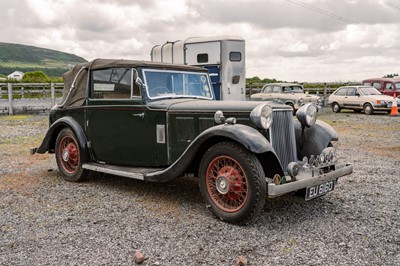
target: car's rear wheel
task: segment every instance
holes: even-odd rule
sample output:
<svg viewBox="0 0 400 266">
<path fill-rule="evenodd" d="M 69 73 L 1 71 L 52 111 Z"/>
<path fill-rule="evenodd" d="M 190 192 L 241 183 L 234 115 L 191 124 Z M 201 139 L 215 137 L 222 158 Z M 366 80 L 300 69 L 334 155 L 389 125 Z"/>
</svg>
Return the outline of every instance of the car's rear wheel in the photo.
<svg viewBox="0 0 400 266">
<path fill-rule="evenodd" d="M 371 104 L 368 103 L 364 105 L 364 113 L 368 115 L 370 115 L 374 113 L 374 110 Z"/>
<path fill-rule="evenodd" d="M 76 137 L 72 130 L 68 128 L 62 129 L 57 137 L 56 142 L 55 154 L 58 167 L 60 172 L 65 180 L 75 182 L 80 181 L 87 177 L 89 171 L 82 168 L 81 159 L 81 154 L 79 145 Z"/>
<path fill-rule="evenodd" d="M 207 205 L 214 214 L 222 220 L 233 223 L 240 224 L 248 224 L 259 214 L 265 204 L 266 192 L 266 186 L 265 175 L 261 164 L 256 156 L 238 144 L 231 142 L 222 142 L 211 147 L 205 154 L 200 164 L 199 175 L 199 183 L 201 193 Z"/>
<path fill-rule="evenodd" d="M 341 108 L 338 103 L 334 102 L 336 103 L 332 103 L 332 111 L 335 113 L 339 113 L 341 110 Z"/>
</svg>

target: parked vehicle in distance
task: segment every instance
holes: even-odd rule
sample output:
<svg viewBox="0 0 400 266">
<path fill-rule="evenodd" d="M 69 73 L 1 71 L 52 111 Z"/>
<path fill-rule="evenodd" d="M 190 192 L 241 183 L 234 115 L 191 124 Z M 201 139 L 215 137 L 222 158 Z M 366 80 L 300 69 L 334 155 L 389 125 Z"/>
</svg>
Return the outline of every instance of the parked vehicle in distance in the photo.
<svg viewBox="0 0 400 266">
<path fill-rule="evenodd" d="M 48 152 L 54 153 L 61 176 L 68 181 L 81 181 L 92 171 L 155 182 L 165 182 L 184 175 L 198 176 L 200 191 L 208 208 L 219 218 L 230 223 L 248 224 L 262 211 L 266 197 L 275 197 L 303 189 L 307 200 L 315 198 L 334 190 L 338 178 L 352 173 L 353 165 L 339 162 L 332 142 L 339 140 L 332 126 L 317 120 L 317 107 L 310 103 L 303 106 L 297 111 L 297 120 L 293 119 L 291 107 L 273 102 L 227 101 L 216 101 L 207 69 L 199 67 L 140 61 L 99 59 L 78 65 L 64 75 L 63 104 L 54 106 L 50 113 L 48 131 L 40 147 L 31 149 L 31 154 Z"/>
<path fill-rule="evenodd" d="M 395 93 L 398 98 L 400 95 L 400 78 L 372 78 L 364 80 L 362 82 L 364 86 L 370 86 L 374 87 L 380 92 L 383 94 L 392 96 L 392 98 Z"/>
<path fill-rule="evenodd" d="M 373 87 L 369 86 L 344 86 L 338 88 L 335 92 L 330 95 L 328 100 L 328 104 L 331 105 L 333 112 L 337 113 L 341 111 L 341 109 L 351 109 L 358 112 L 364 111 L 364 113 L 369 115 L 374 113 L 374 111 L 383 111 L 390 112 L 392 107 L 393 97 L 391 96 L 381 94 L 378 90 Z M 397 100 L 397 106 L 400 107 L 400 102 Z"/>
<path fill-rule="evenodd" d="M 319 106 L 322 104 L 322 99 L 318 96 L 305 93 L 302 85 L 295 83 L 271 83 L 264 85 L 260 93 L 258 93 L 251 95 L 251 101 L 273 101 L 285 104 L 293 108 L 293 115 L 303 105 L 307 103 L 314 103 Z"/>
</svg>

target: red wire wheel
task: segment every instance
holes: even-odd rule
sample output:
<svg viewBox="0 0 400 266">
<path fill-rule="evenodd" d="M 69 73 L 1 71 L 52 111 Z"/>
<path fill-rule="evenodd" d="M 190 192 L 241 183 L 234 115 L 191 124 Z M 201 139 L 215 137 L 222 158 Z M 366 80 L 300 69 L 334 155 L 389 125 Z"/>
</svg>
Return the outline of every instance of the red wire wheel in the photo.
<svg viewBox="0 0 400 266">
<path fill-rule="evenodd" d="M 207 169 L 206 176 L 206 182 L 208 194 L 209 194 L 211 199 L 217 207 L 226 212 L 237 212 L 245 205 L 248 195 L 248 179 L 241 165 L 236 160 L 229 156 L 220 156 L 212 160 Z"/>
<path fill-rule="evenodd" d="M 79 152 L 79 148 L 76 143 L 74 139 L 70 136 L 63 136 L 58 147 L 58 156 L 62 158 L 61 163 L 63 170 L 69 174 L 73 174 L 76 173 L 79 168 L 80 157 Z"/>
<path fill-rule="evenodd" d="M 68 128 L 62 129 L 56 139 L 56 146 L 55 151 L 56 159 L 59 170 L 65 180 L 70 181 L 79 181 L 85 178 L 88 174 L 88 170 L 84 170 L 82 167 L 81 160 L 80 148 L 77 140 L 72 130 Z"/>
<path fill-rule="evenodd" d="M 215 144 L 206 151 L 201 161 L 199 171 L 199 182 L 200 190 L 207 207 L 219 218 L 225 221 L 238 224 L 247 224 L 253 221 L 261 211 L 264 205 L 266 196 L 266 183 L 264 171 L 256 155 L 237 143 L 228 141 Z"/>
</svg>

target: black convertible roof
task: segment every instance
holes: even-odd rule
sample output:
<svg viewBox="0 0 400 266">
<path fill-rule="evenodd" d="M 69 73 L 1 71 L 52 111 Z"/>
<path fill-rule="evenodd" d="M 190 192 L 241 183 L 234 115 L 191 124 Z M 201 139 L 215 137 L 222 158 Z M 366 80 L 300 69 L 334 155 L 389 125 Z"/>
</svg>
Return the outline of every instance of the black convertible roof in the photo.
<svg viewBox="0 0 400 266">
<path fill-rule="evenodd" d="M 133 60 L 111 59 L 96 59 L 92 61 L 75 65 L 71 70 L 63 74 L 64 83 L 62 103 L 61 107 L 76 106 L 81 106 L 84 102 L 86 95 L 86 91 L 89 79 L 89 75 L 88 74 L 90 70 L 96 70 L 115 67 L 118 68 L 153 68 L 175 70 L 180 70 L 198 72 L 208 71 L 206 69 L 199 67 L 184 65 L 166 63 L 162 63 L 146 61 Z"/>
</svg>

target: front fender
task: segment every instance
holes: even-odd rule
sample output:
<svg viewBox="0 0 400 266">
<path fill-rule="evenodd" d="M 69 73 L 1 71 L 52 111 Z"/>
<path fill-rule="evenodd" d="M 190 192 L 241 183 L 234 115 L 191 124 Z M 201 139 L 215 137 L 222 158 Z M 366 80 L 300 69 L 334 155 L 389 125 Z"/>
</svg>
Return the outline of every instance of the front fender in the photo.
<svg viewBox="0 0 400 266">
<path fill-rule="evenodd" d="M 71 117 L 62 117 L 54 122 L 50 127 L 47 132 L 45 137 L 41 144 L 36 151 L 36 153 L 43 154 L 47 152 L 54 153 L 56 139 L 59 133 L 63 128 L 68 127 L 74 132 L 77 138 L 80 147 L 81 155 L 81 161 L 83 162 L 88 161 L 89 157 L 86 146 L 87 140 L 86 136 L 81 126 Z"/>
<path fill-rule="evenodd" d="M 304 142 L 301 148 L 301 133 L 302 131 L 300 122 L 296 120 L 294 123 L 297 147 L 297 153 L 300 160 L 305 156 L 309 157 L 311 155 L 319 155 L 324 148 L 328 147 L 331 141 L 338 141 L 338 136 L 335 130 L 329 125 L 323 121 L 317 120 L 315 124 L 309 128 L 306 127 L 304 131 Z"/>
<path fill-rule="evenodd" d="M 272 152 L 277 157 L 271 144 L 260 132 L 255 129 L 245 125 L 239 124 L 231 125 L 225 124 L 212 127 L 204 131 L 196 137 L 179 158 L 169 167 L 161 171 L 150 173 L 145 176 L 145 180 L 163 182 L 168 181 L 182 174 L 190 164 L 198 153 L 202 154 L 211 146 L 222 139 L 226 140 L 229 139 L 239 143 L 252 152 L 256 154 L 263 154 L 268 152 Z"/>
</svg>

